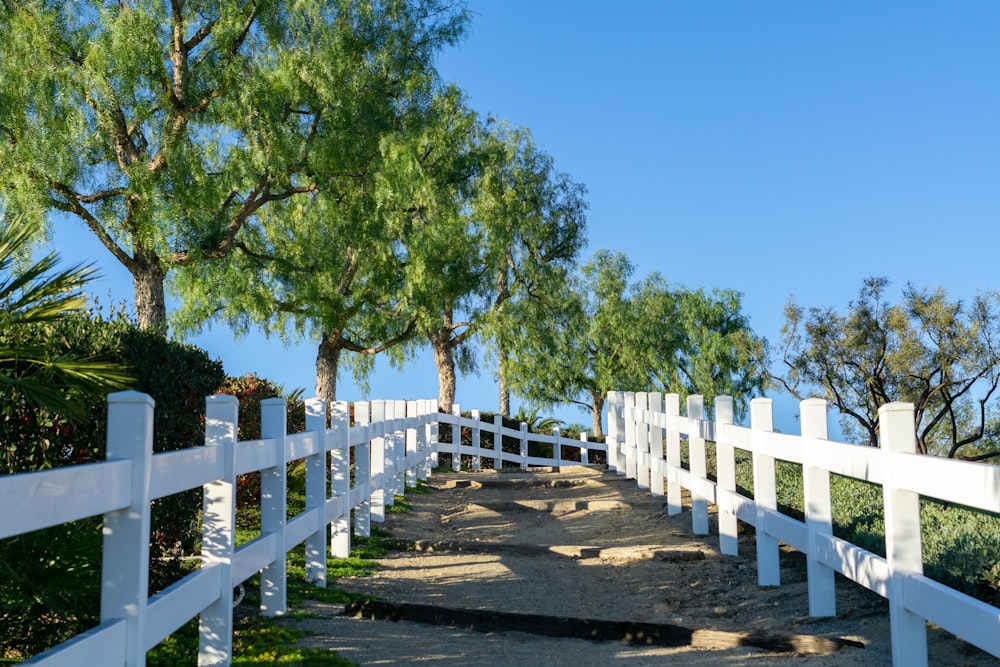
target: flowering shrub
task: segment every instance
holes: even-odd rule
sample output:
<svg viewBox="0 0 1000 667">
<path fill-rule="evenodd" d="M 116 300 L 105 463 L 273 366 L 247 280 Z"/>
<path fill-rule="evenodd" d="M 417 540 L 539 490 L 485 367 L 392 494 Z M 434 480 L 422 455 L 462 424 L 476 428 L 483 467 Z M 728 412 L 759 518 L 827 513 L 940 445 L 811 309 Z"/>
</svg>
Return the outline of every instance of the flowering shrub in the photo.
<svg viewBox="0 0 1000 667">
<path fill-rule="evenodd" d="M 297 390 L 287 395 L 283 387 L 271 381 L 252 374 L 247 374 L 241 377 L 227 377 L 216 393 L 234 395 L 239 401 L 237 437 L 240 441 L 261 439 L 260 402 L 266 399 L 284 397 L 287 401 L 287 432 L 296 433 L 305 430 L 305 419 L 304 404 L 301 398 L 302 390 Z M 260 472 L 255 472 L 238 476 L 237 481 L 236 497 L 238 510 L 260 507 Z"/>
</svg>

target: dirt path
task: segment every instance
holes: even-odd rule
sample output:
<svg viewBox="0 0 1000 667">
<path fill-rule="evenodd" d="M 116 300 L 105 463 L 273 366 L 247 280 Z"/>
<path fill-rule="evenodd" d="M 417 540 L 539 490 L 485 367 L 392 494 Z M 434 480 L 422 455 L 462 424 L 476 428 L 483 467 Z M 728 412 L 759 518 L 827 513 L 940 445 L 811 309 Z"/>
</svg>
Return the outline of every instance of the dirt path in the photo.
<svg viewBox="0 0 1000 667">
<path fill-rule="evenodd" d="M 568 468 L 561 472 L 437 474 L 429 482 L 434 493 L 407 495 L 412 511 L 390 514 L 386 526 L 397 539 L 414 544 L 418 550 L 395 552 L 381 562 L 384 568 L 371 577 L 336 580 L 336 586 L 392 603 L 567 618 L 657 624 L 694 630 L 695 646 L 658 646 L 547 637 L 531 632 L 482 632 L 403 621 L 357 620 L 345 617 L 343 607 L 307 606 L 314 618 L 292 621 L 314 633 L 304 644 L 333 649 L 363 665 L 444 664 L 545 665 L 661 665 L 668 656 L 671 665 L 889 665 L 888 606 L 882 598 L 838 577 L 838 617 L 831 619 L 809 619 L 803 557 L 792 551 L 782 557 L 782 587 L 757 587 L 752 534 L 741 536 L 740 557 L 720 556 L 716 539 L 692 535 L 689 513 L 667 518 L 663 498 L 654 498 L 619 476 L 586 468 Z M 800 655 L 746 646 L 708 650 L 741 636 L 772 637 L 790 634 L 848 639 L 865 647 L 848 646 L 824 655 Z M 936 629 L 930 629 L 931 665 L 996 665 L 997 660 Z"/>
</svg>

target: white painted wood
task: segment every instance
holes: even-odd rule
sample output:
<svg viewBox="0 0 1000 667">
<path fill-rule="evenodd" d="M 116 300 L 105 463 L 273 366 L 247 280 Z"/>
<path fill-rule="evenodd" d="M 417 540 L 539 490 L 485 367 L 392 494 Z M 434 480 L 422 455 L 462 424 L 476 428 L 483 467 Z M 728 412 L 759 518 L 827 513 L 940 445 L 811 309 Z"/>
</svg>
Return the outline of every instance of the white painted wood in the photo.
<svg viewBox="0 0 1000 667">
<path fill-rule="evenodd" d="M 589 449 L 587 445 L 588 439 L 588 435 L 585 431 L 579 434 L 579 438 L 582 443 L 585 443 L 579 448 L 580 453 L 581 465 L 589 465 Z"/>
<path fill-rule="evenodd" d="M 394 491 L 395 462 L 394 457 L 394 434 L 390 424 L 394 417 L 395 405 L 393 401 L 378 400 L 373 402 L 372 423 L 376 429 L 377 437 L 373 439 L 373 476 L 380 476 L 380 480 L 374 493 L 372 520 L 382 524 L 385 520 L 385 508 L 393 506 L 395 502 Z M 381 460 L 381 469 L 377 466 L 376 460 Z M 381 498 L 381 503 L 376 499 Z"/>
<path fill-rule="evenodd" d="M 156 499 L 175 494 L 185 490 L 199 487 L 223 476 L 223 462 L 218 457 L 219 451 L 213 448 L 195 447 L 192 448 L 154 454 L 151 461 L 150 497 Z"/>
<path fill-rule="evenodd" d="M 775 465 L 773 456 L 762 452 L 770 434 L 773 430 L 772 409 L 771 399 L 757 398 L 751 401 L 751 427 L 754 433 L 753 464 L 754 495 L 758 516 L 756 526 L 756 545 L 758 565 L 758 583 L 762 586 L 776 586 L 780 584 L 779 554 L 778 539 L 767 533 L 764 516 L 768 509 L 777 512 L 777 499 L 775 481 Z"/>
<path fill-rule="evenodd" d="M 0 476 L 0 539 L 128 507 L 131 502 L 132 460 L 116 460 L 37 472 Z"/>
<path fill-rule="evenodd" d="M 460 419 L 461 411 L 459 404 L 453 404 L 453 414 L 459 418 L 455 422 L 452 428 L 452 468 L 455 473 L 461 471 L 461 417 Z"/>
<path fill-rule="evenodd" d="M 427 474 L 421 457 L 426 457 L 426 442 L 424 438 L 424 433 L 422 415 L 422 404 L 418 401 L 408 401 L 406 405 L 406 414 L 412 423 L 407 427 L 405 439 L 405 448 L 408 458 L 412 455 L 418 462 L 406 468 L 405 488 L 416 488 L 418 479 L 426 479 Z"/>
<path fill-rule="evenodd" d="M 482 422 L 480 420 L 480 412 L 477 408 L 471 411 L 471 416 L 473 423 L 471 428 L 472 440 L 472 469 L 478 472 L 481 468 L 481 458 L 482 454 L 481 441 Z"/>
<path fill-rule="evenodd" d="M 976 507 L 986 511 L 1000 513 L 1000 466 L 917 454 L 893 457 L 893 465 L 898 483 L 908 490 L 923 495 L 940 498 L 945 494 L 949 502 Z"/>
<path fill-rule="evenodd" d="M 635 479 L 637 475 L 637 457 L 636 434 L 637 426 L 635 420 L 634 413 L 636 397 L 634 392 L 625 392 L 623 408 L 625 415 L 624 441 L 625 473 L 626 479 Z"/>
<path fill-rule="evenodd" d="M 903 589 L 907 607 L 918 615 L 990 653 L 995 656 L 1000 656 L 1000 612 L 997 608 L 920 575 L 909 575 L 904 578 Z"/>
<path fill-rule="evenodd" d="M 666 422 L 666 460 L 667 464 L 666 475 L 667 481 L 668 515 L 676 515 L 682 511 L 682 486 L 675 481 L 677 473 L 681 470 L 680 435 L 677 418 L 680 412 L 680 405 L 679 394 L 671 393 L 664 396 L 664 403 L 665 413 L 668 418 Z M 675 418 L 671 421 L 669 417 Z"/>
<path fill-rule="evenodd" d="M 124 619 L 97 626 L 23 662 L 18 663 L 19 667 L 80 667 L 86 665 L 125 665 L 125 649 L 127 641 L 127 623 Z"/>
<path fill-rule="evenodd" d="M 268 532 L 241 546 L 235 550 L 232 565 L 232 586 L 236 586 L 244 582 L 252 576 L 274 562 L 278 557 L 278 541 L 276 535 Z"/>
<path fill-rule="evenodd" d="M 295 434 L 290 434 L 286 436 L 287 461 L 291 462 L 311 456 L 321 452 L 322 445 L 318 431 L 312 431 L 308 430 Z M 320 400 L 318 399 L 308 399 L 311 400 Z"/>
<path fill-rule="evenodd" d="M 889 570 L 885 559 L 842 539 L 831 536 L 821 535 L 817 546 L 819 550 L 818 558 L 827 565 L 851 580 L 886 598 L 889 594 L 888 586 Z"/>
<path fill-rule="evenodd" d="M 238 442 L 236 446 L 236 472 L 237 476 L 273 467 L 277 460 L 276 441 L 261 439 L 261 440 L 245 441 Z"/>
<path fill-rule="evenodd" d="M 705 442 L 701 430 L 695 427 L 688 434 L 690 474 L 698 480 L 707 480 L 707 463 Z M 707 535 L 709 531 L 707 494 L 697 489 L 692 489 L 692 531 L 698 535 Z M 693 395 L 687 397 L 687 415 L 689 420 L 702 421 L 705 416 L 703 396 Z"/>
<path fill-rule="evenodd" d="M 219 600 L 219 592 L 224 582 L 228 584 L 228 577 L 223 576 L 223 566 L 217 563 L 206 568 L 201 568 L 193 572 L 150 599 L 147 608 L 147 619 L 142 640 L 143 651 L 148 651 L 203 610 Z M 232 589 L 227 587 L 224 599 L 232 608 Z M 228 628 L 231 637 L 232 627 Z"/>
<path fill-rule="evenodd" d="M 810 615 L 816 617 L 836 616 L 835 571 L 816 557 L 819 535 L 833 535 L 830 487 L 830 472 L 815 465 L 813 453 L 821 448 L 820 444 L 807 441 L 805 449 L 805 462 L 803 466 L 803 480 L 807 545 L 806 549 L 809 607 Z M 801 431 L 804 438 L 827 439 L 827 402 L 822 399 L 810 399 L 800 402 Z"/>
<path fill-rule="evenodd" d="M 327 520 L 330 524 L 330 553 L 333 557 L 344 558 L 349 557 L 351 545 L 350 516 L 352 506 L 347 506 L 346 499 L 350 492 L 350 446 L 347 438 L 349 426 L 349 404 L 343 401 L 337 401 L 331 404 L 330 413 L 331 427 L 326 436 L 326 447 L 329 452 L 329 472 L 331 483 L 331 493 L 334 498 L 341 501 L 336 510 L 331 511 L 329 500 L 327 506 Z"/>
<path fill-rule="evenodd" d="M 720 396 L 715 399 L 716 438 L 715 443 L 716 452 L 718 493 L 736 493 L 735 450 L 731 442 L 723 435 L 728 432 L 721 425 L 732 425 L 734 420 L 734 407 L 733 398 L 726 396 Z M 736 513 L 720 506 L 718 515 L 720 539 L 720 551 L 725 555 L 738 555 L 738 521 Z"/>
<path fill-rule="evenodd" d="M 662 497 L 665 493 L 665 488 L 663 470 L 665 460 L 664 455 L 664 430 L 662 426 L 663 398 L 661 393 L 654 392 L 648 394 L 647 399 L 651 423 L 649 427 L 649 447 L 650 490 L 653 497 Z"/>
<path fill-rule="evenodd" d="M 223 468 L 217 479 L 203 486 L 201 569 L 216 568 L 220 574 L 214 593 L 214 598 L 202 611 L 199 621 L 199 667 L 206 667 L 229 664 L 232 658 L 233 615 L 231 586 L 236 512 L 236 448 L 238 428 L 238 399 L 234 396 L 222 394 L 206 398 L 206 425 L 204 450 L 214 451 Z"/>
<path fill-rule="evenodd" d="M 895 462 L 917 451 L 914 427 L 914 411 L 911 403 L 890 403 L 879 407 L 879 431 L 882 451 L 886 462 L 886 484 L 884 488 L 886 560 L 889 568 L 889 597 L 891 637 L 893 664 L 898 667 L 922 667 L 928 664 L 925 618 L 906 608 L 903 589 L 906 576 L 923 574 L 919 494 L 901 487 L 902 480 L 896 482 L 898 474 Z"/>
<path fill-rule="evenodd" d="M 635 407 L 637 411 L 635 426 L 636 470 L 637 487 L 644 490 L 650 490 L 650 458 L 649 435 L 649 425 L 644 419 L 649 407 L 649 394 L 645 392 L 636 392 L 635 397 Z"/>
<path fill-rule="evenodd" d="M 354 513 L 355 521 L 355 533 L 360 537 L 369 537 L 371 533 L 371 499 L 369 492 L 372 470 L 371 462 L 372 458 L 369 429 L 370 419 L 370 404 L 366 402 L 354 402 L 354 420 L 356 424 L 364 428 L 365 435 L 363 440 L 353 441 L 354 428 L 351 429 L 352 441 L 357 443 L 354 449 L 354 484 L 359 490 L 360 499 L 352 500 L 352 505 L 356 508 Z"/>
<path fill-rule="evenodd" d="M 426 408 L 429 421 L 428 444 L 431 454 L 431 459 L 427 471 L 430 475 L 431 469 L 439 467 L 439 451 L 440 441 L 439 424 L 442 416 L 439 410 L 437 399 L 428 399 Z"/>
<path fill-rule="evenodd" d="M 108 395 L 107 459 L 131 460 L 130 503 L 128 507 L 105 514 L 103 531 L 102 584 L 100 618 L 102 624 L 121 619 L 126 621 L 125 667 L 144 667 L 146 650 L 142 644 L 147 618 L 149 567 L 150 509 L 150 481 L 153 435 L 153 415 L 155 403 L 148 395 L 132 390 Z"/>
<path fill-rule="evenodd" d="M 554 467 L 559 468 L 562 466 L 562 441 L 560 428 L 556 427 L 552 431 L 553 449 Z"/>
<path fill-rule="evenodd" d="M 277 542 L 275 559 L 262 570 L 260 578 L 261 612 L 266 618 L 285 614 L 287 607 L 286 581 L 287 577 L 286 544 L 287 457 L 288 449 L 285 443 L 287 424 L 285 399 L 273 398 L 261 401 L 261 437 L 276 441 L 276 460 L 274 466 L 261 471 L 261 534 L 272 534 Z"/>
<path fill-rule="evenodd" d="M 523 469 L 527 469 L 528 465 L 528 453 L 529 449 L 528 442 L 528 425 L 522 421 L 520 424 L 520 467 Z"/>
<path fill-rule="evenodd" d="M 502 469 L 503 465 L 503 452 L 502 447 L 504 427 L 503 426 L 503 416 L 498 414 L 494 416 L 494 449 L 493 453 L 494 469 L 498 471 Z"/>
<path fill-rule="evenodd" d="M 326 473 L 327 463 L 326 433 L 327 429 L 327 404 L 323 399 L 314 398 L 305 401 L 305 433 L 310 435 L 309 441 L 315 444 L 306 457 L 306 484 L 305 515 L 314 514 L 314 518 L 302 521 L 306 524 L 312 523 L 310 531 L 305 537 L 305 557 L 306 579 L 318 587 L 325 588 L 327 579 L 327 529 L 328 519 L 326 515 L 327 483 Z M 293 536 L 294 544 L 298 544 L 299 540 L 298 536 Z"/>
</svg>

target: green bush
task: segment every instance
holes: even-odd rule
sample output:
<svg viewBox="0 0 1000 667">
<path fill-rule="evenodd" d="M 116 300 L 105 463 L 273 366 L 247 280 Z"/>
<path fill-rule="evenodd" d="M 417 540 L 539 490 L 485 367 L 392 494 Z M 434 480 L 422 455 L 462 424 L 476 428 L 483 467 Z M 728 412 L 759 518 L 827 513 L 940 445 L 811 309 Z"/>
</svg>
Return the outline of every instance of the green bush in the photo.
<svg viewBox="0 0 1000 667">
<path fill-rule="evenodd" d="M 241 441 L 261 439 L 261 419 L 260 404 L 264 399 L 286 397 L 286 431 L 291 434 L 305 431 L 305 412 L 301 389 L 287 393 L 284 387 L 252 373 L 239 377 L 226 377 L 216 393 L 233 395 L 239 400 L 237 438 Z M 237 517 L 241 529 L 259 530 L 260 487 L 260 472 L 254 472 L 238 476 L 236 489 Z M 304 493 L 304 466 L 299 462 L 289 464 L 289 485 L 302 484 Z M 290 488 L 290 498 L 297 497 Z M 289 502 L 289 510 L 294 509 Z"/>
<path fill-rule="evenodd" d="M 101 519 L 97 517 L 0 541 L 0 559 L 6 575 L 0 578 L 0 656 L 24 658 L 95 625 L 98 619 L 101 559 Z M 221 362 L 211 360 L 203 350 L 139 330 L 121 311 L 114 311 L 108 319 L 75 313 L 58 322 L 0 330 L 0 345 L 15 345 L 24 339 L 70 349 L 82 356 L 123 363 L 129 369 L 134 389 L 149 394 L 155 401 L 154 452 L 171 451 L 204 444 L 204 397 L 214 392 L 224 379 Z M 0 411 L 0 442 L 5 443 L 3 473 L 17 473 L 105 460 L 107 425 L 106 396 L 74 394 L 70 397 L 85 408 L 82 417 L 70 418 L 41 410 L 14 396 L 7 396 Z M 154 501 L 150 548 L 150 591 L 155 592 L 175 581 L 185 571 L 183 557 L 193 552 L 197 539 L 201 492 L 197 489 Z"/>
</svg>

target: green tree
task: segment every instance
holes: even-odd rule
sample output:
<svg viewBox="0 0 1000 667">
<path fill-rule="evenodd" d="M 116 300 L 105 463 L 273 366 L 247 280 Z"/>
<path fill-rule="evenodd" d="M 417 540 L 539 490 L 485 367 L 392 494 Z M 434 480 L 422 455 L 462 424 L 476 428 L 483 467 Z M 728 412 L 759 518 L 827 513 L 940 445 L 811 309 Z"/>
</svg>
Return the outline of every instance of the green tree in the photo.
<svg viewBox="0 0 1000 667">
<path fill-rule="evenodd" d="M 899 303 L 894 304 L 887 298 L 888 279 L 881 277 L 865 279 L 856 300 L 850 302 L 846 315 L 828 307 L 803 309 L 793 299 L 786 305 L 782 360 L 786 374 L 773 378 L 800 400 L 807 389 L 818 388 L 841 414 L 847 433 L 878 446 L 878 406 L 894 401 L 912 402 L 915 407 L 915 431 L 920 452 L 980 460 L 1000 455 L 994 444 L 996 434 L 991 432 L 988 407 L 1000 381 L 1000 293 L 984 291 L 968 302 L 950 300 L 944 289 L 920 289 L 906 284 Z"/>
<path fill-rule="evenodd" d="M 166 325 L 164 283 L 171 268 L 226 259 L 235 249 L 261 235 L 291 208 L 301 208 L 333 180 L 350 179 L 372 150 L 369 142 L 357 140 L 358 131 L 381 123 L 385 106 L 403 105 L 407 94 L 434 76 L 430 63 L 435 49 L 458 38 L 465 26 L 465 11 L 443 0 L 354 0 L 244 3 L 231 0 L 111 3 L 96 0 L 68 2 L 27 0 L 0 3 L 0 138 L 0 198 L 42 222 L 58 211 L 83 222 L 133 277 L 139 326 L 163 329 Z"/>
<path fill-rule="evenodd" d="M 459 167 L 446 168 L 436 182 L 440 199 L 434 233 L 422 235 L 427 245 L 420 254 L 427 263 L 407 281 L 416 286 L 420 296 L 413 302 L 418 331 L 431 344 L 438 375 L 440 408 L 449 411 L 454 401 L 457 381 L 456 372 L 471 372 L 477 364 L 469 344 L 475 336 L 490 341 L 499 349 L 503 328 L 517 324 L 501 320 L 505 303 L 513 298 L 526 297 L 549 273 L 571 264 L 584 240 L 585 218 L 584 188 L 554 168 L 554 160 L 536 147 L 528 130 L 490 123 L 462 125 L 464 141 L 451 153 Z M 509 415 L 509 404 L 501 404 L 501 414 Z M 470 177 L 456 180 L 455 173 Z"/>
<path fill-rule="evenodd" d="M 549 291 L 560 284 L 566 271 L 574 266 L 580 251 L 586 243 L 586 188 L 566 174 L 556 170 L 553 158 L 538 149 L 527 129 L 501 126 L 495 134 L 494 142 L 499 150 L 497 167 L 485 175 L 479 208 L 488 230 L 492 256 L 489 275 L 494 278 L 491 307 L 487 314 L 484 335 L 496 357 L 497 369 L 499 413 L 506 416 L 510 414 L 510 390 L 505 363 L 511 335 L 516 340 L 520 322 L 505 315 L 508 301 L 531 299 L 539 305 L 552 301 Z"/>
<path fill-rule="evenodd" d="M 265 228 L 247 230 L 245 238 L 227 263 L 204 263 L 178 271 L 176 280 L 187 299 L 176 319 L 185 329 L 219 318 L 241 334 L 256 325 L 290 339 L 317 339 L 317 396 L 334 401 L 337 379 L 344 352 L 355 355 L 351 360 L 356 379 L 363 381 L 373 355 L 410 340 L 417 328 L 412 304 L 429 297 L 424 289 L 441 243 L 448 243 L 438 185 L 439 172 L 446 171 L 448 182 L 460 183 L 468 178 L 455 162 L 445 128 L 468 117 L 456 88 L 413 90 L 407 104 L 385 104 L 378 122 L 360 126 L 355 140 L 368 146 L 340 178 L 331 178 L 324 189 L 308 199 L 278 204 L 274 209 L 283 212 Z"/>
<path fill-rule="evenodd" d="M 634 266 L 623 253 L 601 250 L 585 265 L 579 275 L 569 276 L 561 289 L 552 284 L 547 292 L 551 300 L 532 299 L 520 300 L 509 315 L 521 323 L 517 337 L 510 340 L 507 368 L 513 391 L 536 405 L 549 406 L 559 403 L 574 403 L 592 412 L 594 435 L 602 438 L 601 414 L 608 390 L 677 392 L 684 396 L 693 393 L 704 394 L 710 403 L 716 394 L 734 395 L 739 410 L 744 410 L 748 399 L 761 388 L 763 376 L 755 359 L 762 357 L 764 342 L 754 335 L 740 309 L 739 295 L 731 291 L 693 291 L 669 286 L 656 272 L 633 284 Z"/>
</svg>

